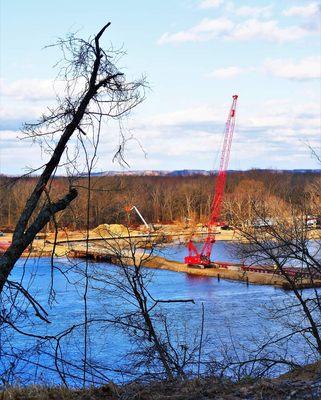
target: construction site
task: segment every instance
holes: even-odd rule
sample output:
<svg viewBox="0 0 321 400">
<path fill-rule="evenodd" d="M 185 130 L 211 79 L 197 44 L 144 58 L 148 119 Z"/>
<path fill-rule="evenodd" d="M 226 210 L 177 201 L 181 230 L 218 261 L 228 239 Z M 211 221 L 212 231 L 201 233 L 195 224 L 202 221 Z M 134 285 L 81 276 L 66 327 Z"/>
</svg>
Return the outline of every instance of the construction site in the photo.
<svg viewBox="0 0 321 400">
<path fill-rule="evenodd" d="M 161 224 L 147 222 L 136 205 L 127 205 L 125 208 L 128 224 L 102 224 L 92 229 L 73 231 L 66 229 L 57 229 L 53 232 L 45 232 L 38 234 L 30 247 L 25 251 L 24 255 L 35 257 L 47 256 L 76 258 L 115 264 L 133 265 L 138 264 L 148 268 L 165 269 L 192 275 L 216 277 L 220 279 L 230 279 L 242 281 L 247 283 L 274 285 L 286 289 L 292 288 L 287 278 L 295 279 L 298 288 L 321 287 L 321 274 L 314 273 L 311 280 L 311 274 L 298 266 L 282 266 L 281 272 L 278 266 L 269 264 L 257 265 L 252 263 L 248 264 L 243 260 L 236 262 L 215 259 L 215 242 L 220 241 L 242 243 L 252 243 L 236 226 L 232 227 L 222 219 L 222 213 L 229 161 L 235 125 L 238 95 L 234 95 L 225 126 L 223 137 L 223 141 L 218 172 L 215 176 L 215 182 L 209 215 L 206 223 L 179 223 Z M 173 245 L 186 246 L 185 256 L 180 260 L 173 260 L 161 256 L 155 249 Z M 252 221 L 252 230 L 267 231 L 274 226 L 273 218 L 265 216 Z M 319 238 L 318 221 L 316 217 L 311 216 L 305 222 L 308 232 L 309 240 Z M 2 234 L 0 245 L 1 252 L 5 252 L 11 243 L 11 234 Z M 140 225 L 132 226 L 131 219 L 133 215 L 140 221 Z"/>
<path fill-rule="evenodd" d="M 162 226 L 156 231 L 147 231 L 146 226 L 141 224 L 140 229 L 132 229 L 119 224 L 104 224 L 88 232 L 68 232 L 61 231 L 38 236 L 31 247 L 24 253 L 24 257 L 49 257 L 53 254 L 57 257 L 66 258 L 87 259 L 94 262 L 129 265 L 137 264 L 149 268 L 161 269 L 203 277 L 214 277 L 218 279 L 228 279 L 241 281 L 247 284 L 256 284 L 271 285 L 285 289 L 290 289 L 289 283 L 273 265 L 248 265 L 243 262 L 231 262 L 212 260 L 192 265 L 186 264 L 186 258 L 179 261 L 165 258 L 162 254 L 164 249 L 169 248 L 174 244 L 186 248 L 186 255 L 190 244 L 189 239 L 192 235 L 194 240 L 193 249 L 199 248 L 207 237 L 207 227 L 200 227 L 196 230 L 188 229 L 175 225 L 168 225 Z M 312 283 L 308 272 L 304 272 L 301 268 L 289 267 L 284 270 L 290 276 L 297 279 L 297 286 L 301 288 L 321 287 L 321 276 L 315 275 Z M 215 232 L 215 241 L 238 243 L 243 240 L 235 229 L 226 230 L 219 228 Z M 11 240 L 11 234 L 5 234 L 2 238 L 1 244 L 3 249 Z M 316 236 L 318 232 L 311 232 Z M 215 245 L 213 253 L 215 258 Z"/>
<path fill-rule="evenodd" d="M 101 1 L 33 2 L 4 1 L 0 16 L 3 35 L 2 43 L 0 189 L 0 400 L 90 400 L 216 400 L 321 399 L 321 194 L 320 97 L 315 85 L 320 77 L 320 1 L 276 2 L 207 0 L 160 2 Z"/>
</svg>

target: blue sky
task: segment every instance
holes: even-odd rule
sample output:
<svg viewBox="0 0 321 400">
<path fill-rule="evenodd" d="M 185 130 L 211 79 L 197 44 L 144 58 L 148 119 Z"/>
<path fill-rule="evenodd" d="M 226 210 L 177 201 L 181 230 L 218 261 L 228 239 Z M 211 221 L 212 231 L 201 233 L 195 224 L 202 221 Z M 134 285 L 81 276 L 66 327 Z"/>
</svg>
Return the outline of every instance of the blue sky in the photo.
<svg viewBox="0 0 321 400">
<path fill-rule="evenodd" d="M 320 168 L 310 154 L 307 143 L 316 148 L 320 147 L 321 66 L 320 5 L 318 1 L 288 0 L 278 1 L 172 0 L 156 1 L 140 0 L 44 1 L 2 0 L 1 5 L 1 76 L 0 173 L 21 174 L 27 166 L 37 166 L 46 160 L 46 155 L 41 153 L 38 146 L 17 138 L 22 121 L 34 121 L 44 108 L 53 102 L 53 80 L 57 73 L 52 67 L 59 58 L 57 50 L 42 48 L 70 32 L 78 31 L 79 36 L 87 37 L 95 33 L 109 20 L 112 24 L 104 39 L 106 46 L 113 42 L 114 47 L 124 47 L 127 52 L 120 64 L 131 78 L 146 74 L 150 86 L 146 101 L 136 109 L 126 123 L 128 128 L 142 144 L 147 158 L 136 141 L 129 142 L 127 149 L 127 159 L 132 169 L 209 169 L 215 166 L 223 129 L 232 95 L 240 94 L 235 137 L 232 148 L 230 167 L 238 169 L 259 168 Z M 111 161 L 117 147 L 118 135 L 116 126 L 106 126 L 96 166 L 97 170 L 116 170 L 122 168 Z"/>
</svg>

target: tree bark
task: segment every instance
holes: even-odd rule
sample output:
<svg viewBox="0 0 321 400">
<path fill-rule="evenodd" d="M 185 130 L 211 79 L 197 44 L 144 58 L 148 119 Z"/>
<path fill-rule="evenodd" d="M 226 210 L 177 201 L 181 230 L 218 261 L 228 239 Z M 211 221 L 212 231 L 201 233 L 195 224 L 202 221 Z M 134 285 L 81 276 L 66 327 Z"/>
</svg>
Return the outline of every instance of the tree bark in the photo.
<svg viewBox="0 0 321 400">
<path fill-rule="evenodd" d="M 49 221 L 54 214 L 66 208 L 77 195 L 77 191 L 73 189 L 60 200 L 53 204 L 49 204 L 39 212 L 34 221 L 28 229 L 27 228 L 31 218 L 36 209 L 42 194 L 45 189 L 47 184 L 58 166 L 67 144 L 75 131 L 79 126 L 90 102 L 94 97 L 99 89 L 115 78 L 118 74 L 109 76 L 97 82 L 97 78 L 102 55 L 99 43 L 99 39 L 110 24 L 108 22 L 95 37 L 95 57 L 89 81 L 89 86 L 80 103 L 71 121 L 64 130 L 58 142 L 50 159 L 39 178 L 33 191 L 28 199 L 17 223 L 14 231 L 11 245 L 0 259 L 0 294 L 16 262 L 22 254 L 25 249 L 29 246 L 37 234 Z"/>
</svg>

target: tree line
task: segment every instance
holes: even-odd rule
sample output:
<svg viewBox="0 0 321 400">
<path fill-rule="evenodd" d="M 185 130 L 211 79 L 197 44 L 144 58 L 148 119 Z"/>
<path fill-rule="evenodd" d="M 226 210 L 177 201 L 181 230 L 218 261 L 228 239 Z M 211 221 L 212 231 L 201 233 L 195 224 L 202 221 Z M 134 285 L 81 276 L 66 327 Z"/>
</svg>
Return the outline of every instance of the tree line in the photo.
<svg viewBox="0 0 321 400">
<path fill-rule="evenodd" d="M 199 175 L 187 176 L 122 176 L 107 176 L 91 177 L 91 200 L 89 220 L 91 229 L 103 223 L 128 223 L 128 215 L 125 208 L 130 205 L 136 205 L 146 220 L 153 223 L 192 222 L 206 223 L 210 210 L 216 177 Z M 306 204 L 310 203 L 305 201 L 313 197 L 313 187 L 317 186 L 321 175 L 316 172 L 301 173 L 292 171 L 284 172 L 268 170 L 258 170 L 229 172 L 226 187 L 222 216 L 225 221 L 230 222 L 231 216 L 238 207 L 245 211 L 247 203 L 259 198 L 274 202 L 287 209 L 287 204 L 297 204 L 302 202 L 302 193 Z M 14 227 L 33 188 L 37 178 L 33 177 L 17 178 L 2 176 L 0 180 L 0 197 L 2 206 L 0 210 L 0 226 L 2 230 L 10 230 Z M 65 227 L 72 230 L 81 229 L 86 227 L 87 199 L 87 177 L 77 177 L 73 179 L 73 186 L 77 188 L 79 194 L 71 206 L 59 213 L 56 217 L 59 227 Z M 50 190 L 54 200 L 60 198 L 70 185 L 70 178 L 62 177 L 56 177 L 51 181 Z M 135 226 L 142 223 L 133 212 L 130 216 L 130 223 Z M 49 229 L 54 229 L 50 224 Z"/>
</svg>

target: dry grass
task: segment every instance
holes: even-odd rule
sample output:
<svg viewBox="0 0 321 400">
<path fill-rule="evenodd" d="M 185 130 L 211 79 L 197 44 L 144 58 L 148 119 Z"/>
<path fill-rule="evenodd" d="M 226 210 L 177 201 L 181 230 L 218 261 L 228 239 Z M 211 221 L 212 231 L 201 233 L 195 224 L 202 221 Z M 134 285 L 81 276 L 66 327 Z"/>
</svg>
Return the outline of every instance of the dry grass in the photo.
<svg viewBox="0 0 321 400">
<path fill-rule="evenodd" d="M 286 380 L 297 381 L 313 381 L 321 379 L 321 361 L 315 363 L 307 365 L 306 366 L 295 369 L 280 376 L 279 378 L 275 379 L 275 381 L 282 381 Z"/>
<path fill-rule="evenodd" d="M 200 379 L 195 379 L 185 382 L 155 382 L 145 385 L 134 383 L 118 387 L 112 384 L 106 385 L 99 388 L 91 388 L 84 390 L 71 390 L 60 387 L 52 388 L 46 387 L 32 386 L 25 388 L 10 388 L 0 393 L 0 400 L 220 400 L 278 400 L 289 399 L 293 400 L 314 399 L 320 399 L 321 394 L 317 380 L 316 383 L 309 380 L 291 381 L 286 375 L 275 380 L 261 380 L 255 383 L 250 381 L 234 384 L 225 380 L 217 380 L 216 378 Z M 318 365 L 315 370 L 320 370 Z"/>
<path fill-rule="evenodd" d="M 62 387 L 31 386 L 24 388 L 14 387 L 16 388 L 9 388 L 1 392 L 0 393 L 0 399 L 3 400 L 106 400 L 110 400 L 119 399 L 116 388 L 112 385 L 106 385 L 99 388 L 91 388 L 83 390 L 73 390 Z"/>
</svg>

